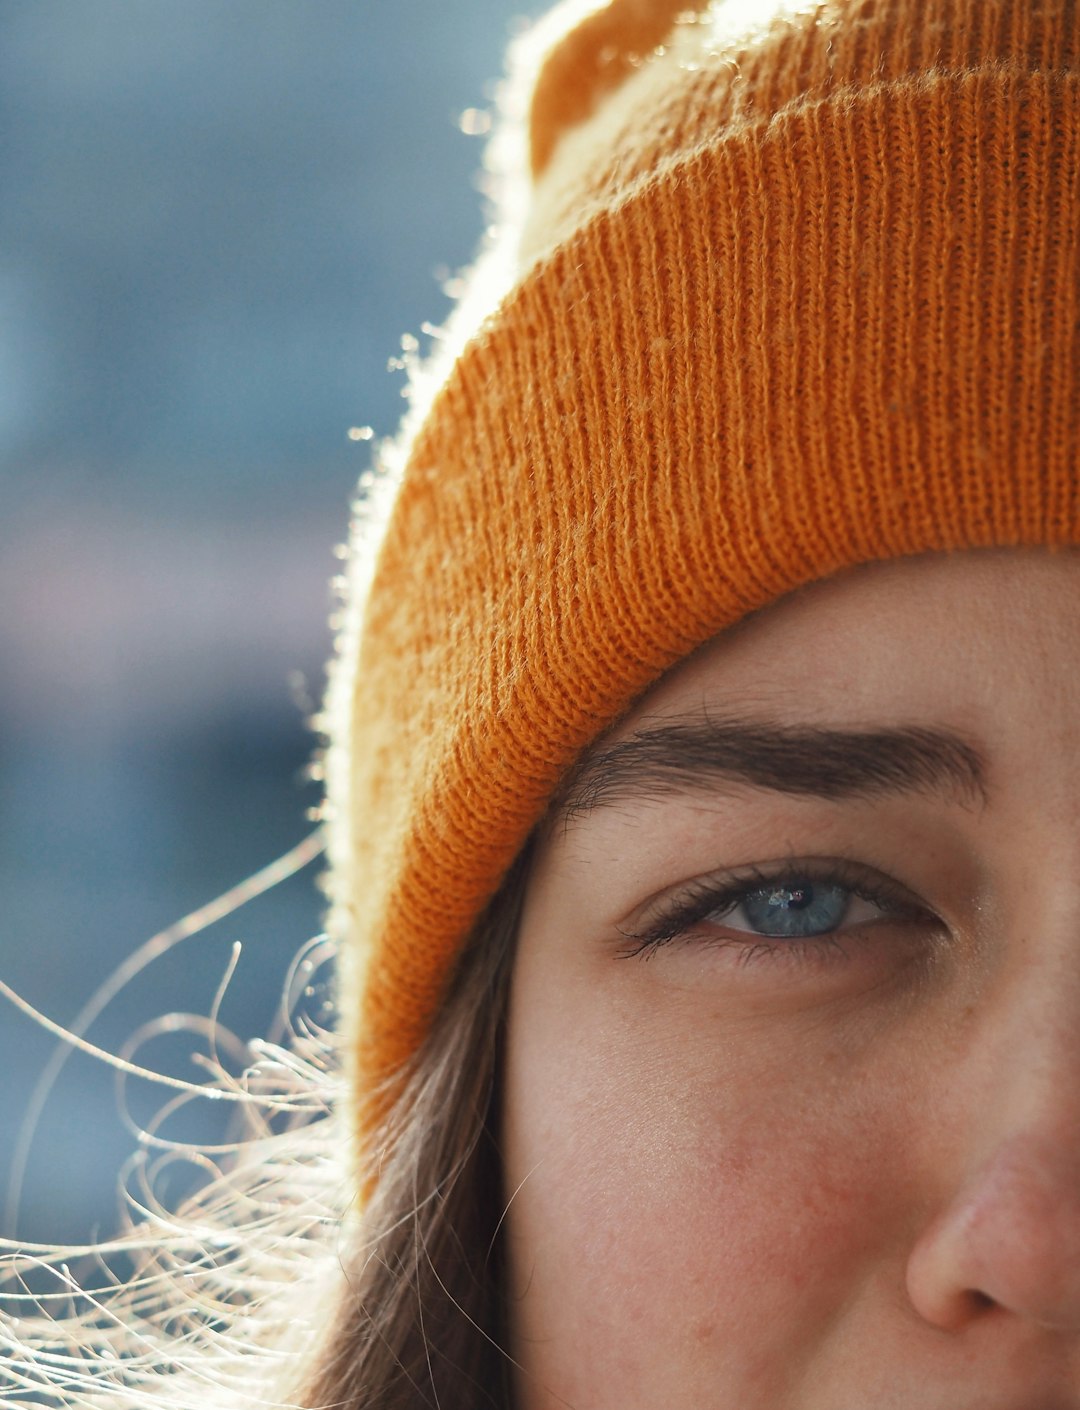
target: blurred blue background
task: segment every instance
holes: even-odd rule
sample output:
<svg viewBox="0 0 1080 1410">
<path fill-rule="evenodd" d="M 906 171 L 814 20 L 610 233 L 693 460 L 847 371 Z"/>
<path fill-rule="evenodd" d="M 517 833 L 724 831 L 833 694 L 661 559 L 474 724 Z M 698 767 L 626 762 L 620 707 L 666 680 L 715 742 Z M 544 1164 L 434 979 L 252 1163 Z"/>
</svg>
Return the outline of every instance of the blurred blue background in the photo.
<svg viewBox="0 0 1080 1410">
<path fill-rule="evenodd" d="M 334 546 L 344 539 L 350 496 L 371 449 L 349 427 L 392 431 L 401 410 L 402 374 L 387 369 L 403 338 L 446 315 L 445 278 L 472 258 L 484 216 L 475 181 L 483 149 L 464 110 L 486 111 L 516 17 L 545 7 L 499 0 L 153 0 L 6 0 L 0 7 L 0 761 L 0 978 L 55 1020 L 67 1024 L 100 982 L 143 940 L 301 841 L 318 794 L 303 778 L 312 743 L 304 719 L 322 691 Z M 245 1039 L 269 1029 L 290 957 L 320 925 L 312 867 L 152 966 L 101 1018 L 90 1038 L 115 1050 L 145 1021 L 172 1010 L 207 1014 L 236 939 L 244 944 L 223 1017 Z M 131 1145 L 106 1067 L 75 1055 L 46 1105 L 31 1153 L 17 1230 L 26 1239 L 77 1241 L 115 1226 L 117 1171 Z M 4 1183 L 30 1089 L 54 1041 L 0 1000 L 0 1145 Z M 182 1048 L 142 1054 L 195 1077 Z"/>
</svg>

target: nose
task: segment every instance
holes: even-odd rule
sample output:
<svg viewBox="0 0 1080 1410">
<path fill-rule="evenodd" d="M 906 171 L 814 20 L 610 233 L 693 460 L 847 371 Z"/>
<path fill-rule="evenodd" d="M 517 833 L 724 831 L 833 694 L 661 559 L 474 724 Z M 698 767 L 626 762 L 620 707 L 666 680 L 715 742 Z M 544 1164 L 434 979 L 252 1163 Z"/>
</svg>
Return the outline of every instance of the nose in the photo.
<svg viewBox="0 0 1080 1410">
<path fill-rule="evenodd" d="M 1080 1332 L 1080 1128 L 1071 1128 L 1058 1138 L 1030 1128 L 1005 1139 L 962 1185 L 914 1246 L 907 1267 L 907 1292 L 916 1311 L 933 1326 L 955 1332 L 992 1312 L 1001 1310 L 1051 1332 Z"/>
</svg>

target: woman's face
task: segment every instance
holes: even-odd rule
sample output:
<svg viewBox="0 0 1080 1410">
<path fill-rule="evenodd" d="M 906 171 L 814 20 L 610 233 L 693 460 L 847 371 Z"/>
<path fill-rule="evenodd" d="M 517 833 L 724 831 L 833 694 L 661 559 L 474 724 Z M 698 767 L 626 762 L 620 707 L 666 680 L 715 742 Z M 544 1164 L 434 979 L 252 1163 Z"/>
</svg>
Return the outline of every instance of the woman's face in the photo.
<svg viewBox="0 0 1080 1410">
<path fill-rule="evenodd" d="M 1080 555 L 1014 551 L 938 557 L 866 568 L 778 603 L 685 661 L 592 754 L 562 814 L 542 838 L 526 899 L 512 985 L 504 1111 L 511 1342 L 523 1410 L 1077 1410 L 1080 1405 Z"/>
</svg>

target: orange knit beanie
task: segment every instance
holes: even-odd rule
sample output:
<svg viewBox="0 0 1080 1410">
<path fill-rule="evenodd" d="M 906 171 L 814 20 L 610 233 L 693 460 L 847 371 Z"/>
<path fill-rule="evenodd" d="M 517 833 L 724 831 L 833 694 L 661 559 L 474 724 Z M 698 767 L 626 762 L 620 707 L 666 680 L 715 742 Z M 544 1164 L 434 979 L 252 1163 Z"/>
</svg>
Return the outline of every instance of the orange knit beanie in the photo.
<svg viewBox="0 0 1080 1410">
<path fill-rule="evenodd" d="M 1080 542 L 1080 20 L 1075 0 L 713 0 L 570 0 L 522 43 L 517 62 L 532 90 L 517 160 L 532 186 L 515 198 L 440 356 L 415 374 L 413 413 L 374 478 L 353 551 L 349 603 L 329 695 L 332 922 L 343 944 L 342 1002 L 364 1128 L 425 1035 L 460 945 L 533 828 L 569 763 L 672 664 L 752 610 L 848 566 L 934 550 Z"/>
</svg>

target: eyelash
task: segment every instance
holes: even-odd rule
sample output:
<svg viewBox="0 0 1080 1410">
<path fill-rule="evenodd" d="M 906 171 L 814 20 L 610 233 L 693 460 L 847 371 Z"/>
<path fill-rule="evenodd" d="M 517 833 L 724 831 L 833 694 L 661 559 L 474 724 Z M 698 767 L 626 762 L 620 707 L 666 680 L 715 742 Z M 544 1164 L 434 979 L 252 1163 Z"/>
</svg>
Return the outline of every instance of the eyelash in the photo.
<svg viewBox="0 0 1080 1410">
<path fill-rule="evenodd" d="M 694 928 L 711 916 L 721 920 L 756 891 L 798 879 L 842 888 L 856 898 L 867 901 L 901 922 L 942 925 L 939 919 L 890 877 L 843 859 L 790 859 L 768 866 L 747 866 L 719 877 L 705 878 L 691 882 L 666 901 L 642 931 L 620 931 L 628 944 L 617 952 L 620 958 L 648 958 L 675 941 L 691 942 Z M 767 936 L 744 930 L 703 938 L 703 942 L 740 949 L 742 964 L 773 957 L 800 960 L 846 954 L 840 938 L 846 931 L 841 929 L 800 937 Z M 877 921 L 849 927 L 854 932 Z"/>
</svg>

